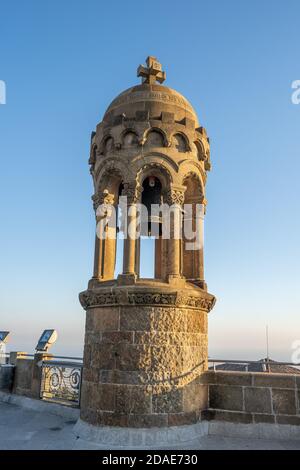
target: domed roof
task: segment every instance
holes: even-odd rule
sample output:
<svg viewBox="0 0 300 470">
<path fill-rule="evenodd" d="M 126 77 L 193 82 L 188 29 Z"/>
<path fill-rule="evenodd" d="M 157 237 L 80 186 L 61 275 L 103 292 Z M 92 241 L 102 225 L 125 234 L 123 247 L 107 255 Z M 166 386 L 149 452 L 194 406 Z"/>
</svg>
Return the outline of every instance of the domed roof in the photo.
<svg viewBox="0 0 300 470">
<path fill-rule="evenodd" d="M 128 118 L 134 118 L 137 112 L 149 112 L 149 118 L 152 119 L 158 118 L 162 112 L 174 114 L 174 119 L 178 121 L 188 118 L 194 121 L 197 128 L 198 124 L 198 119 L 195 111 L 187 99 L 180 93 L 172 89 L 156 83 L 156 81 L 163 82 L 165 78 L 165 73 L 161 71 L 161 66 L 157 60 L 153 57 L 148 57 L 147 62 L 148 68 L 143 66 L 139 66 L 137 75 L 143 77 L 143 83 L 132 87 L 124 91 L 115 98 L 106 110 L 103 120 L 109 120 L 112 116 L 124 115 Z"/>
</svg>

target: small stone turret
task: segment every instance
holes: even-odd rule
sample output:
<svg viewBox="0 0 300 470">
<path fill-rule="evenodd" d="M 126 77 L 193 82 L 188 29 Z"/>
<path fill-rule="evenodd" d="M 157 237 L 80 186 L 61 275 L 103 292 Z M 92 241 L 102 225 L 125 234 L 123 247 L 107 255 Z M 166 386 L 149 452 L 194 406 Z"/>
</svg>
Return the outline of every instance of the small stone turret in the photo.
<svg viewBox="0 0 300 470">
<path fill-rule="evenodd" d="M 155 279 L 140 278 L 140 236 L 124 236 L 123 273 L 115 278 L 117 226 L 105 226 L 105 238 L 96 236 L 93 276 L 86 291 L 80 294 L 80 301 L 86 312 L 86 328 L 81 409 L 81 420 L 97 426 L 158 427 L 197 423 L 205 400 L 205 390 L 198 379 L 207 367 L 207 316 L 216 299 L 207 291 L 204 275 L 203 248 L 203 218 L 197 216 L 197 206 L 206 207 L 205 188 L 207 173 L 210 168 L 209 140 L 204 128 L 199 125 L 197 115 L 188 101 L 179 93 L 162 85 L 165 75 L 159 62 L 153 57 L 147 57 L 147 67 L 139 66 L 137 75 L 142 77 L 142 83 L 123 92 L 111 103 L 91 137 L 91 152 L 89 161 L 95 189 L 93 199 L 97 225 L 103 225 L 107 215 L 106 206 L 116 210 L 122 197 L 126 197 L 128 222 L 135 234 L 138 233 L 140 202 L 147 207 L 158 202 L 173 209 L 169 221 L 169 237 L 164 237 L 164 219 L 159 216 L 156 221 L 158 228 L 155 244 Z M 189 223 L 201 242 L 191 248 L 190 239 L 185 235 L 178 237 L 178 229 L 185 223 Z M 185 209 L 186 205 L 192 208 L 190 212 Z"/>
</svg>

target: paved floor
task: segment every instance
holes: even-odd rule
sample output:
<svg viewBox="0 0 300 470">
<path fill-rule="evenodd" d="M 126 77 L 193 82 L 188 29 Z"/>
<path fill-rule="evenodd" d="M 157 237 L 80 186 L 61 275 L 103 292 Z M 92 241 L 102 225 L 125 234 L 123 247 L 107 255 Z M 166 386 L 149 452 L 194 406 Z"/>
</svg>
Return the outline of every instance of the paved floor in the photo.
<svg viewBox="0 0 300 470">
<path fill-rule="evenodd" d="M 0 403 L 0 450 L 58 450 L 63 449 L 67 450 L 71 449 L 78 450 L 96 450 L 102 449 L 109 450 L 113 447 L 102 447 L 83 440 L 76 438 L 72 431 L 75 421 L 70 420 L 48 413 L 43 413 L 24 409 L 18 406 L 4 403 Z M 178 447 L 168 447 L 168 449 L 180 449 L 184 450 L 191 449 L 231 449 L 235 450 L 240 449 L 272 449 L 276 450 L 293 449 L 300 449 L 300 441 L 273 441 L 258 439 L 227 438 L 218 436 L 206 436 L 194 441 L 187 442 L 184 446 Z"/>
</svg>

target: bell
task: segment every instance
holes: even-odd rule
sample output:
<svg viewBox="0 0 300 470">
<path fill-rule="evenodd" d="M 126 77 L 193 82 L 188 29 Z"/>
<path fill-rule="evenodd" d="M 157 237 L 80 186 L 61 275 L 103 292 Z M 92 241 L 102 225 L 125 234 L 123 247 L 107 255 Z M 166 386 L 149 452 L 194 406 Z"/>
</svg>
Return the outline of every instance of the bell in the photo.
<svg viewBox="0 0 300 470">
<path fill-rule="evenodd" d="M 161 191 L 161 185 L 159 180 L 154 176 L 149 176 L 144 182 L 143 188 L 144 188 L 142 195 L 142 203 L 146 210 L 142 222 L 142 234 L 146 236 L 150 236 L 158 234 L 161 232 L 161 215 L 153 213 L 152 205 L 160 205 L 162 200 Z"/>
<path fill-rule="evenodd" d="M 155 177 L 151 176 L 149 178 L 149 185 L 152 189 L 155 185 Z"/>
</svg>

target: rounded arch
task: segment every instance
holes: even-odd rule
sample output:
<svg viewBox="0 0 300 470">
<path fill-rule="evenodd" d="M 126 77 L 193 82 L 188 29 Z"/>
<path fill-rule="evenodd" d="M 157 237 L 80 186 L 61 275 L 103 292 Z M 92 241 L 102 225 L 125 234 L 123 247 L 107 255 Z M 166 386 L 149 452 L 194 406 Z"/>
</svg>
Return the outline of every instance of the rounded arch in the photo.
<svg viewBox="0 0 300 470">
<path fill-rule="evenodd" d="M 203 144 L 200 140 L 196 140 L 194 143 L 196 148 L 197 153 L 197 157 L 199 161 L 204 161 L 205 159 L 205 153 L 206 155 L 205 149 Z"/>
<path fill-rule="evenodd" d="M 140 164 L 140 162 L 143 162 L 143 164 L 154 163 L 161 164 L 162 160 L 164 162 L 165 166 L 170 168 L 170 172 L 171 174 L 171 170 L 177 173 L 178 173 L 179 169 L 179 165 L 169 156 L 163 153 L 159 152 L 155 152 L 150 150 L 149 152 L 143 152 L 143 157 L 142 159 L 140 155 L 138 155 L 132 159 L 132 163 Z"/>
<path fill-rule="evenodd" d="M 173 179 L 171 173 L 163 164 L 157 163 L 151 162 L 153 163 L 147 163 L 141 166 L 137 171 L 136 180 L 139 185 L 142 186 L 144 181 L 149 177 L 152 176 L 156 178 L 160 181 L 163 191 L 169 190 L 171 183 L 172 185 Z"/>
<path fill-rule="evenodd" d="M 114 146 L 114 139 L 109 133 L 102 138 L 100 146 L 101 154 L 103 154 L 105 155 L 113 150 Z"/>
<path fill-rule="evenodd" d="M 123 182 L 123 179 L 121 174 L 117 171 L 111 172 L 113 171 L 108 171 L 103 174 L 101 181 L 99 185 L 98 191 L 102 191 L 107 190 L 110 195 L 111 193 L 114 197 L 114 202 L 116 203 L 118 202 L 119 190 L 120 186 Z"/>
<path fill-rule="evenodd" d="M 119 159 L 113 158 L 108 158 L 110 159 L 105 159 L 97 169 L 95 176 L 95 189 L 105 186 L 109 185 L 109 181 L 112 177 L 112 187 L 116 181 L 116 177 L 122 183 L 127 177 L 128 169 L 125 163 Z"/>
<path fill-rule="evenodd" d="M 97 149 L 97 144 L 93 143 L 95 144 L 92 144 L 90 152 L 89 164 L 94 166 L 96 162 L 97 153 L 98 147 Z"/>
<path fill-rule="evenodd" d="M 185 179 L 187 175 L 191 173 L 195 173 L 198 177 L 201 184 L 202 190 L 204 195 L 205 191 L 206 175 L 204 170 L 201 165 L 200 162 L 195 161 L 186 159 L 180 165 L 179 171 L 181 184 L 183 184 L 183 180 Z"/>
<path fill-rule="evenodd" d="M 139 142 L 139 140 L 137 132 L 132 128 L 127 128 L 122 132 L 121 137 L 122 141 L 122 145 L 124 148 L 128 148 L 133 146 L 137 146 Z"/>
<path fill-rule="evenodd" d="M 150 127 L 152 128 L 146 130 L 143 136 L 143 145 L 147 147 L 147 146 L 160 147 L 168 147 L 169 145 L 168 139 L 166 133 L 161 129 L 157 127 Z"/>
<path fill-rule="evenodd" d="M 191 171 L 185 175 L 182 181 L 182 185 L 186 187 L 187 188 L 185 192 L 185 201 L 186 203 L 192 200 L 198 199 L 197 200 L 201 203 L 204 198 L 204 194 L 202 182 L 200 176 L 196 172 L 192 171 Z"/>
</svg>

